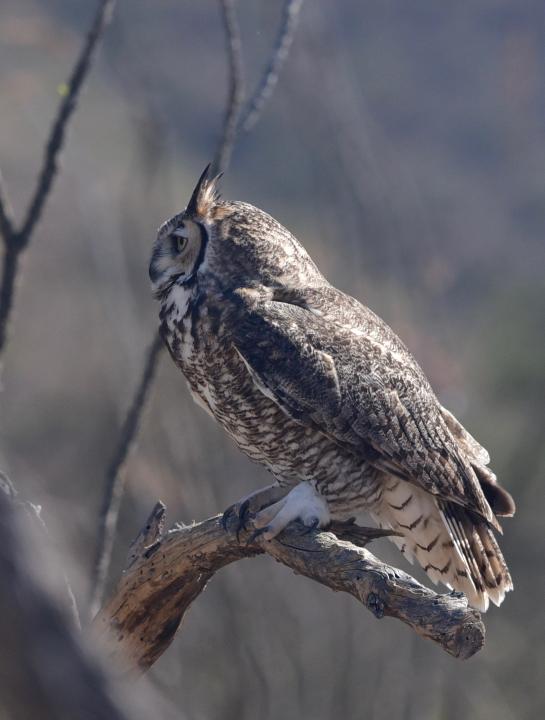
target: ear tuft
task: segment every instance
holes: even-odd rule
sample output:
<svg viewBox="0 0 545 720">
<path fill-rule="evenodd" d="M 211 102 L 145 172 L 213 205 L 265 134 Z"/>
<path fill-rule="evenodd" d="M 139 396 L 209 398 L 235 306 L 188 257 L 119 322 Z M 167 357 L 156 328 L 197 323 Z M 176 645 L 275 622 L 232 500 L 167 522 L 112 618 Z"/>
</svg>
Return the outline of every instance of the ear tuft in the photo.
<svg viewBox="0 0 545 720">
<path fill-rule="evenodd" d="M 197 216 L 204 217 L 208 215 L 213 206 L 219 201 L 220 197 L 217 186 L 223 174 L 223 172 L 210 179 L 210 172 L 211 164 L 208 164 L 201 175 L 191 197 L 186 209 L 186 213 L 191 216 Z"/>
</svg>

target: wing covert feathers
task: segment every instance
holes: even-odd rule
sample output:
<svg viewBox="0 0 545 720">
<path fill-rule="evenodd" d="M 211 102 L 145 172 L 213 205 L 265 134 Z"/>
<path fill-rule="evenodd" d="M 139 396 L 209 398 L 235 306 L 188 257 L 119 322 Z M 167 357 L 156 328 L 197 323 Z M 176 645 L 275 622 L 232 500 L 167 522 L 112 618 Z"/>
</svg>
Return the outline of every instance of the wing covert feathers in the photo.
<svg viewBox="0 0 545 720">
<path fill-rule="evenodd" d="M 332 288 L 313 288 L 306 295 L 300 291 L 294 304 L 284 295 L 282 301 L 272 300 L 249 291 L 239 291 L 235 301 L 243 305 L 242 312 L 237 312 L 230 329 L 235 347 L 244 360 L 258 386 L 292 418 L 316 428 L 379 469 L 399 476 L 441 498 L 469 507 L 499 531 L 499 526 L 468 458 L 448 427 L 448 420 L 460 437 L 465 432 L 448 413 L 444 416 L 437 400 L 417 363 L 387 327 L 360 305 Z M 483 460 L 485 451 L 466 432 L 467 443 L 473 448 L 471 458 Z"/>
</svg>

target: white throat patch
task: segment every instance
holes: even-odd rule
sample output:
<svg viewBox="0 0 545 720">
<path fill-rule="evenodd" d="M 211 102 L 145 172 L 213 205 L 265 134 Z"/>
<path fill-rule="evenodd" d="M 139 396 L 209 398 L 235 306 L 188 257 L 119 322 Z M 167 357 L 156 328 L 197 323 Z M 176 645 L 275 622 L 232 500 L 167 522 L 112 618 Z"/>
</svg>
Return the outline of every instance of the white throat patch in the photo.
<svg viewBox="0 0 545 720">
<path fill-rule="evenodd" d="M 167 319 L 170 329 L 170 323 L 179 321 L 186 315 L 192 292 L 192 287 L 187 287 L 182 284 L 175 283 L 170 290 L 167 296 L 165 304 L 168 308 L 172 303 L 173 309 Z"/>
</svg>

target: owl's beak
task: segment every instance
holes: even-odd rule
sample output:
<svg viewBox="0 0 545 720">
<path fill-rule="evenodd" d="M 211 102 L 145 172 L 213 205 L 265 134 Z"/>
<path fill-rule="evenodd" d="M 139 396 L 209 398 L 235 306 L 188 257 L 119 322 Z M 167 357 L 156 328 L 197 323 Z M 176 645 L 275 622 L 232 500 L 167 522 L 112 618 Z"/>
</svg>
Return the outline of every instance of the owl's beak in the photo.
<svg viewBox="0 0 545 720">
<path fill-rule="evenodd" d="M 153 251 L 150 261 L 149 266 L 149 277 L 152 284 L 154 286 L 157 284 L 160 278 L 164 271 L 159 267 L 159 258 L 161 254 L 161 250 L 156 246 Z"/>
<path fill-rule="evenodd" d="M 171 265 L 172 259 L 175 255 L 176 250 L 175 241 L 172 240 L 172 235 L 167 238 L 161 238 L 156 241 L 152 253 L 148 270 L 151 283 L 155 287 L 159 285 L 162 278 L 169 270 Z"/>
</svg>

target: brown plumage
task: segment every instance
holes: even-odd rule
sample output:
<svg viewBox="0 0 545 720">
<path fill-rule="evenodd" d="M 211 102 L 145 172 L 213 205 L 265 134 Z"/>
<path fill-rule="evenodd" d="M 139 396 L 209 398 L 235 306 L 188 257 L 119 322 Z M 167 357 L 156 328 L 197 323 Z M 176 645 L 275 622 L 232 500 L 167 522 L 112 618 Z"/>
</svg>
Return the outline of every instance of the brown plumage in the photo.
<svg viewBox="0 0 545 720">
<path fill-rule="evenodd" d="M 172 356 L 187 378 L 193 397 L 222 425 L 247 455 L 269 468 L 286 495 L 256 516 L 255 525 L 272 538 L 296 516 L 308 524 L 325 525 L 331 518 L 343 520 L 368 510 L 380 525 L 402 533 L 394 541 L 410 560 L 415 557 L 433 580 L 465 592 L 474 606 L 486 610 L 489 598 L 498 605 L 513 583 L 492 531 L 499 528 L 497 516 L 514 514 L 514 502 L 487 467 L 489 455 L 438 401 L 420 367 L 394 332 L 369 309 L 330 285 L 295 238 L 270 216 L 246 203 L 221 201 L 205 170 L 186 210 L 165 223 L 159 232 L 149 267 L 154 293 L 161 303 L 161 331 Z"/>
</svg>

